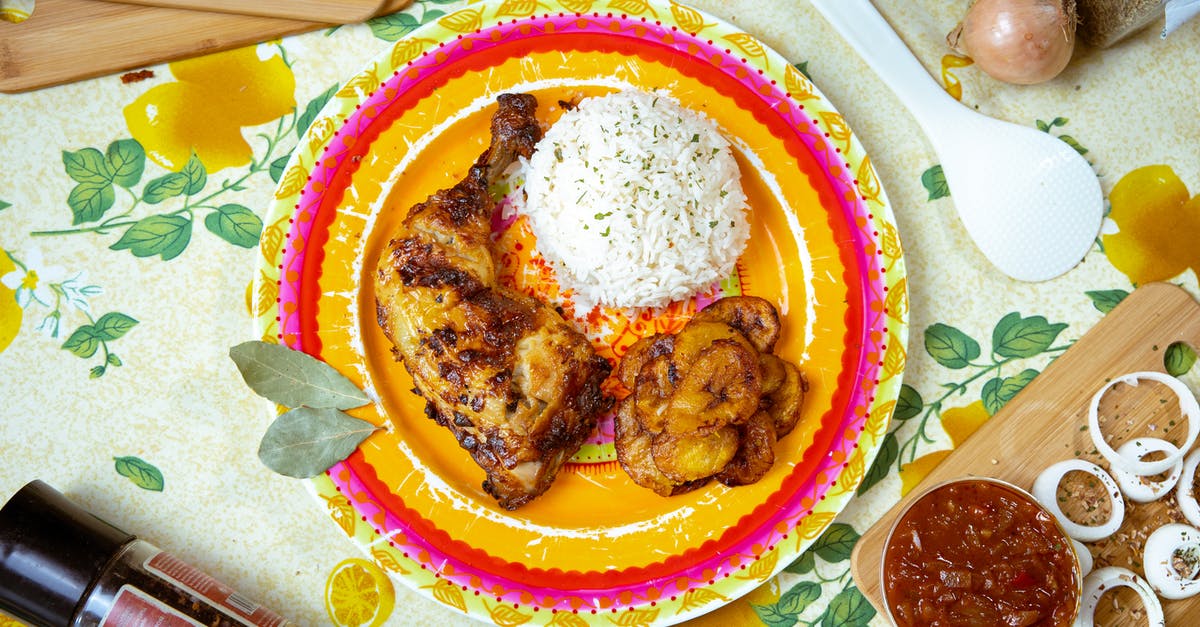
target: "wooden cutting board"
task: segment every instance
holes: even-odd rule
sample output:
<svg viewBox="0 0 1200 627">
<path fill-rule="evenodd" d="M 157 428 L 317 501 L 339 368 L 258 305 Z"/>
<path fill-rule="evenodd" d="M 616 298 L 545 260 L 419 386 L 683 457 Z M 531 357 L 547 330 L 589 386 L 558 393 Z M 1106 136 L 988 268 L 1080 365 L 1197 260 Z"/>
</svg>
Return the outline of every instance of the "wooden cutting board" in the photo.
<svg viewBox="0 0 1200 627">
<path fill-rule="evenodd" d="M 382 0 L 194 0 L 116 0 L 123 3 L 204 11 L 211 11 L 329 23 L 346 23 L 363 21 L 377 14 L 381 10 Z"/>
<path fill-rule="evenodd" d="M 209 11 L 201 11 L 92 0 L 39 0 L 30 19 L 18 24 L 0 21 L 0 92 L 15 93 L 133 69 L 245 45 L 331 26 L 327 23 Z M 379 13 L 393 12 L 407 6 L 412 0 L 379 0 Z"/>
<path fill-rule="evenodd" d="M 999 477 L 1029 490 L 1041 470 L 1058 461 L 1080 457 L 1108 469 L 1109 465 L 1093 449 L 1093 444 L 1086 428 L 1088 406 L 1094 394 L 1113 378 L 1133 371 L 1164 371 L 1164 356 L 1169 345 L 1181 341 L 1200 348 L 1200 305 L 1183 289 L 1164 283 L 1150 283 L 1135 290 L 941 463 L 927 477 L 861 537 L 852 554 L 852 574 L 862 594 L 883 614 L 880 565 L 886 536 L 901 508 L 934 483 L 965 476 Z M 1105 421 L 1101 428 L 1114 448 L 1129 439 L 1144 436 L 1161 437 L 1181 444 L 1186 430 L 1172 393 L 1160 384 L 1145 382 L 1135 387 L 1118 384 L 1102 399 L 1099 412 Z M 1087 545 L 1097 564 L 1122 566 L 1144 576 L 1140 566 L 1142 541 L 1151 530 L 1168 521 L 1185 522 L 1169 496 L 1143 506 L 1126 500 L 1126 521 L 1114 537 Z M 1097 625 L 1144 625 L 1132 612 L 1141 607 L 1136 595 L 1123 588 L 1117 593 L 1115 609 L 1110 594 L 1105 596 L 1097 613 Z M 1200 597 L 1177 601 L 1162 600 L 1169 627 L 1193 624 L 1200 615 Z M 1173 418 L 1177 422 L 1174 428 L 1166 427 Z"/>
</svg>

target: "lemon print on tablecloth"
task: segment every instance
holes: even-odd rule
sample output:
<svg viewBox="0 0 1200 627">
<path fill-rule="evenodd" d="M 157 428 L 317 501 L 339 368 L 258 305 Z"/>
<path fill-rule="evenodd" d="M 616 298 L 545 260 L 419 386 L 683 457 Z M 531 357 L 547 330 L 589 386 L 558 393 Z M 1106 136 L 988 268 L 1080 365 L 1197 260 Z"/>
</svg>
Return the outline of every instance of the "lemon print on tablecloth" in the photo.
<svg viewBox="0 0 1200 627">
<path fill-rule="evenodd" d="M 941 78 L 945 89 L 947 93 L 957 100 L 961 101 L 963 96 L 963 86 L 961 81 L 953 72 L 953 70 L 969 66 L 975 62 L 970 58 L 961 55 L 951 54 L 947 54 L 942 57 L 941 62 Z"/>
<path fill-rule="evenodd" d="M 325 604 L 327 613 L 332 623 L 338 627 L 379 627 L 391 613 L 394 605 L 395 593 L 391 580 L 376 564 L 360 558 L 349 558 L 336 565 L 326 581 Z"/>
<path fill-rule="evenodd" d="M 778 578 L 773 578 L 744 596 L 703 615 L 683 623 L 684 627 L 722 627 L 732 625 L 754 625 L 763 623 L 753 606 L 770 606 L 779 602 L 782 590 Z"/>
<path fill-rule="evenodd" d="M 20 330 L 23 317 L 23 309 L 17 301 L 15 290 L 0 283 L 0 352 L 2 352 L 9 346 Z M 0 277 L 16 270 L 16 266 L 4 250 L 0 248 Z M 0 623 L 0 627 L 4 624 Z"/>
<path fill-rule="evenodd" d="M 154 86 L 124 109 L 126 123 L 132 135 L 145 149 L 147 156 L 166 169 L 176 171 L 186 164 L 193 150 L 209 172 L 250 163 L 253 150 L 242 135 L 242 127 L 263 124 L 290 113 L 295 107 L 295 78 L 284 58 L 274 53 L 262 58 L 259 50 L 273 50 L 265 46 L 251 46 L 171 63 L 169 67 L 177 81 Z"/>
<path fill-rule="evenodd" d="M 978 400 L 966 406 L 946 409 L 941 415 L 941 422 L 943 429 L 949 438 L 953 448 L 957 448 L 990 417 L 982 400 Z M 906 495 L 917 485 L 940 463 L 948 456 L 952 449 L 931 452 L 904 465 L 899 472 L 902 484 L 901 494 Z"/>
<path fill-rule="evenodd" d="M 1191 197 L 1186 186 L 1169 165 L 1152 165 L 1133 170 L 1119 180 L 1109 195 L 1111 209 L 1103 230 L 1102 243 L 1109 261 L 1136 285 L 1170 279 L 1190 269 L 1200 274 L 1200 248 L 1195 245 L 1200 236 L 1200 195 Z"/>
</svg>

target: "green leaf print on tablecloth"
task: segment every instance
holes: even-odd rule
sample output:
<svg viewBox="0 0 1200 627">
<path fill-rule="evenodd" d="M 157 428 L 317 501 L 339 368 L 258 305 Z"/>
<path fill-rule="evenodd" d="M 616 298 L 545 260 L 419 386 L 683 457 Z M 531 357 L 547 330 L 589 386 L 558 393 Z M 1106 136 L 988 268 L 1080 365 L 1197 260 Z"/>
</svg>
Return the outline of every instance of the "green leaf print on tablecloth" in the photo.
<svg viewBox="0 0 1200 627">
<path fill-rule="evenodd" d="M 950 191 L 942 166 L 938 164 L 927 169 L 921 176 L 921 180 L 923 187 L 928 191 L 928 200 L 931 201 L 950 196 Z"/>
<path fill-rule="evenodd" d="M 106 151 L 106 159 L 112 170 L 112 181 L 116 184 L 127 189 L 136 185 L 141 179 L 145 166 L 145 151 L 139 143 L 131 139 L 125 139 L 112 142 Z"/>
<path fill-rule="evenodd" d="M 1010 312 L 995 327 L 992 340 L 994 353 L 1003 357 L 1020 358 L 1035 356 L 1047 350 L 1057 337 L 1069 325 L 1063 324 L 1049 324 L 1043 316 L 1032 316 L 1024 319 L 1017 312 Z"/>
<path fill-rule="evenodd" d="M 1106 314 L 1116 307 L 1122 300 L 1130 294 L 1127 290 L 1115 289 L 1110 290 L 1105 290 L 1089 291 L 1085 293 L 1092 301 L 1096 309 L 1102 313 Z"/>
<path fill-rule="evenodd" d="M 852 550 L 859 538 L 859 534 L 851 527 L 843 523 L 833 523 L 818 539 L 813 545 L 811 550 L 823 559 L 829 562 L 837 562 L 849 559 Z"/>
<path fill-rule="evenodd" d="M 944 172 L 941 164 L 935 164 L 924 171 L 921 175 L 921 182 L 928 195 L 927 201 L 932 201 L 951 196 L 951 191 L 946 181 Z M 1068 123 L 1068 119 L 1060 116 L 1049 122 L 1036 119 L 1035 124 L 1039 130 L 1053 135 L 1053 129 L 1064 126 Z M 1064 134 L 1055 135 L 1082 155 L 1089 153 L 1088 149 L 1081 145 L 1074 137 Z"/>
<path fill-rule="evenodd" d="M 381 16 L 369 19 L 366 23 L 375 37 L 384 41 L 395 42 L 407 35 L 421 25 L 445 15 L 445 11 L 438 9 L 431 9 L 428 5 L 440 5 L 453 4 L 459 0 L 418 0 L 406 11 Z M 419 12 L 421 16 L 414 15 L 414 12 Z"/>
<path fill-rule="evenodd" d="M 75 228 L 35 232 L 32 236 L 57 236 L 90 233 L 105 235 L 115 232 L 123 233 L 109 249 L 127 250 L 136 257 L 158 257 L 165 261 L 178 257 L 190 244 L 197 214 L 203 214 L 206 229 L 227 243 L 244 248 L 252 248 L 257 245 L 263 229 L 262 220 L 248 208 L 238 203 L 217 204 L 212 201 L 222 196 L 242 190 L 249 177 L 270 168 L 268 164 L 281 140 L 294 128 L 296 118 L 294 114 L 277 120 L 274 136 L 261 135 L 268 145 L 262 159 L 254 160 L 244 174 L 236 179 L 223 181 L 219 188 L 201 195 L 209 186 L 208 170 L 194 152 L 179 172 L 169 172 L 147 181 L 139 193 L 133 188 L 139 181 L 146 163 L 145 151 L 135 139 L 122 139 L 110 144 L 107 158 L 95 148 L 63 153 L 64 169 L 77 184 L 68 199 Z M 114 183 L 125 187 L 132 200 L 124 211 L 105 219 L 105 215 L 115 206 Z M 140 205 L 154 205 L 163 212 L 139 218 L 132 215 Z"/>
<path fill-rule="evenodd" d="M 944 367 L 951 369 L 963 369 L 970 365 L 972 361 L 980 356 L 981 352 L 980 344 L 958 329 L 941 323 L 935 323 L 926 330 L 924 341 L 926 352 L 938 363 Z"/>
<path fill-rule="evenodd" d="M 809 627 L 834 625 L 865 626 L 877 612 L 853 585 L 849 564 L 851 552 L 861 536 L 852 526 L 836 521 L 796 560 L 783 571 L 805 577 L 783 592 L 775 603 L 751 605 L 757 616 L 768 626 L 781 626 L 801 625 Z M 812 604 L 825 595 L 825 585 L 835 585 L 831 590 L 832 600 L 821 614 L 810 618 L 801 617 Z"/>
<path fill-rule="evenodd" d="M 188 186 L 188 177 L 181 172 L 172 172 L 151 181 L 144 187 L 142 200 L 149 204 L 158 204 L 168 199 L 180 196 Z"/>
<path fill-rule="evenodd" d="M 318 114 L 338 90 L 339 85 L 334 84 L 325 91 L 310 101 L 306 106 L 303 112 L 299 116 L 295 125 L 295 131 L 298 139 L 302 137 L 304 133 L 316 118 Z"/>
<path fill-rule="evenodd" d="M 188 248 L 199 220 L 218 239 L 241 248 L 255 248 L 264 228 L 261 219 L 246 205 L 257 205 L 230 197 L 246 190 L 250 179 L 263 171 L 273 176 L 291 149 L 292 134 L 300 135 L 329 99 L 328 91 L 314 98 L 300 115 L 294 102 L 295 80 L 282 44 L 262 47 L 275 53 L 261 57 L 258 47 L 253 46 L 173 63 L 169 66 L 177 80 L 153 86 L 124 109 L 126 122 L 133 137 L 114 140 L 104 151 L 92 146 L 63 152 L 64 173 L 75 183 L 65 202 L 71 211 L 71 228 L 34 232 L 32 236 L 119 235 L 109 247 L 142 258 L 157 257 L 165 261 L 177 258 Z M 257 147 L 252 147 L 241 134 L 244 128 L 274 123 L 270 130 L 256 133 Z M 231 172 L 228 177 L 214 183 L 214 172 Z"/>
<path fill-rule="evenodd" d="M 885 435 L 876 458 L 871 467 L 865 474 L 862 482 L 857 490 L 857 494 L 861 495 L 865 493 L 889 474 L 892 464 L 896 462 L 899 454 L 899 446 L 898 439 L 893 431 Z"/>
<path fill-rule="evenodd" d="M 981 393 L 983 404 L 989 415 L 995 415 L 1000 409 L 1037 376 L 1038 370 L 1027 369 L 1014 376 L 992 378 L 984 384 Z"/>
<path fill-rule="evenodd" d="M 118 367 L 124 364 L 122 360 L 114 353 L 109 350 L 108 343 L 125 335 L 138 321 L 125 314 L 117 312 L 109 312 L 88 324 L 78 327 L 61 347 L 81 358 L 90 358 L 101 350 L 103 354 L 103 363 L 92 368 L 90 372 L 90 378 L 97 378 L 104 375 L 109 366 Z"/>
<path fill-rule="evenodd" d="M 165 486 L 164 478 L 160 470 L 154 466 L 137 457 L 131 456 L 113 457 L 116 472 L 120 475 L 127 478 L 135 485 L 145 490 L 162 492 Z"/>
<path fill-rule="evenodd" d="M 219 207 L 205 217 L 205 226 L 210 231 L 231 244 L 245 248 L 253 248 L 258 244 L 263 228 L 263 221 L 247 207 L 236 204 L 227 204 Z"/>
<path fill-rule="evenodd" d="M 149 257 L 157 255 L 164 261 L 172 259 L 180 255 L 190 242 L 192 226 L 191 215 L 153 215 L 135 222 L 127 229 L 122 237 L 109 248 L 113 250 L 128 250 L 136 257 Z"/>
<path fill-rule="evenodd" d="M 785 627 L 796 625 L 807 627 L 866 626 L 877 612 L 853 584 L 849 563 L 853 549 L 860 538 L 860 533 L 847 523 L 835 522 L 803 554 L 784 569 L 784 575 L 797 575 L 802 578 L 783 591 L 773 604 L 750 604 L 760 621 L 770 627 Z M 818 600 L 832 594 L 828 605 L 816 616 L 803 616 Z"/>
<path fill-rule="evenodd" d="M 115 201 L 113 186 L 115 175 L 104 154 L 94 148 L 86 148 L 76 152 L 63 151 L 62 160 L 66 174 L 77 183 L 68 196 L 68 205 L 74 214 L 73 225 L 99 220 L 113 205 Z"/>
<path fill-rule="evenodd" d="M 814 582 L 802 581 L 781 595 L 777 603 L 770 605 L 754 605 L 753 609 L 767 627 L 789 627 L 797 624 L 799 615 L 821 596 L 822 592 L 821 586 Z"/>
<path fill-rule="evenodd" d="M 843 590 L 832 600 L 821 622 L 822 627 L 859 627 L 867 625 L 877 612 L 857 588 L 850 587 Z"/>
<path fill-rule="evenodd" d="M 920 414 L 923 408 L 924 404 L 920 395 L 913 387 L 906 385 L 902 386 L 893 415 L 893 420 L 898 421 L 903 421 L 908 420 Z"/>
<path fill-rule="evenodd" d="M 1039 119 L 1035 121 L 1037 128 L 1042 131 L 1053 135 L 1052 130 L 1058 127 L 1063 127 L 1068 123 L 1069 119 L 1059 116 L 1048 122 Z M 1089 152 L 1087 148 L 1083 147 L 1074 137 L 1064 134 L 1060 134 L 1056 136 L 1069 145 L 1081 155 L 1084 155 Z"/>
<path fill-rule="evenodd" d="M 924 346 L 927 353 L 938 365 L 953 371 L 965 371 L 965 379 L 941 384 L 943 394 L 927 402 L 918 390 L 907 384 L 902 385 L 893 418 L 892 430 L 884 439 L 880 452 L 866 473 L 858 492 L 863 495 L 893 470 L 899 471 L 904 485 L 911 485 L 920 479 L 916 476 L 906 476 L 905 469 L 922 475 L 934 466 L 940 458 L 928 458 L 927 463 L 911 466 L 924 446 L 939 443 L 928 431 L 931 421 L 943 422 L 943 414 L 952 410 L 964 412 L 962 423 L 972 425 L 967 431 L 973 431 L 979 421 L 970 404 L 963 408 L 945 405 L 953 398 L 964 396 L 973 386 L 982 382 L 976 407 L 987 413 L 983 419 L 996 413 L 1038 374 L 1040 370 L 1025 368 L 1007 374 L 1005 370 L 1031 358 L 1058 356 L 1070 345 L 1053 345 L 1067 325 L 1063 323 L 1051 323 L 1043 316 L 1025 316 L 1011 311 L 995 324 L 992 331 L 990 361 L 978 361 L 983 354 L 981 344 L 962 330 L 940 322 L 927 327 L 924 334 Z M 929 455 L 942 456 L 948 451 L 938 450 Z M 919 417 L 915 427 L 908 427 L 909 421 Z M 955 433 L 961 438 L 967 433 Z"/>
<path fill-rule="evenodd" d="M 47 264 L 44 260 L 40 249 L 31 249 L 27 254 L 4 253 L 12 269 L 0 277 L 0 282 L 11 293 L 22 314 L 14 319 L 18 326 L 25 312 L 34 307 L 48 310 L 35 328 L 52 340 L 60 340 L 65 332 L 64 318 L 75 315 L 82 316 L 86 321 L 68 334 L 61 345 L 62 349 L 83 359 L 89 359 L 99 354 L 101 362 L 90 369 L 90 378 L 97 378 L 104 375 L 109 368 L 123 365 L 121 358 L 110 350 L 109 344 L 127 334 L 139 321 L 122 312 L 108 312 L 97 318 L 93 316 L 90 299 L 103 293 L 100 287 L 88 283 L 86 273 L 81 271 L 70 276 L 63 267 Z M 15 334 L 16 330 L 11 329 L 6 331 Z"/>
<path fill-rule="evenodd" d="M 782 595 L 779 602 L 771 605 L 752 605 L 753 609 L 763 623 L 771 627 L 789 627 L 795 625 L 809 627 L 865 627 L 878 612 L 849 580 L 832 599 L 824 612 L 813 619 L 803 619 L 799 616 L 824 593 L 821 585 L 810 581 L 801 581 Z M 850 575 L 847 568 L 842 577 Z"/>
</svg>

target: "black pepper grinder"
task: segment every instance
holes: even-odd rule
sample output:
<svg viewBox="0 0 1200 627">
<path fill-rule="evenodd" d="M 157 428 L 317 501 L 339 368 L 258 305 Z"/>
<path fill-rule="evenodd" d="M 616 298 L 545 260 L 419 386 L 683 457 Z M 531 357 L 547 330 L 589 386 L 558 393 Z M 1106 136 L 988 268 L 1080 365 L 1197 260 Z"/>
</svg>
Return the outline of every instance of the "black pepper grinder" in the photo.
<svg viewBox="0 0 1200 627">
<path fill-rule="evenodd" d="M 134 627 L 151 626 L 188 627 L 198 625 L 229 627 L 295 627 L 291 623 L 181 560 L 91 514 L 42 481 L 32 481 L 16 493 L 0 510 L 0 610 L 34 627 Z"/>
</svg>

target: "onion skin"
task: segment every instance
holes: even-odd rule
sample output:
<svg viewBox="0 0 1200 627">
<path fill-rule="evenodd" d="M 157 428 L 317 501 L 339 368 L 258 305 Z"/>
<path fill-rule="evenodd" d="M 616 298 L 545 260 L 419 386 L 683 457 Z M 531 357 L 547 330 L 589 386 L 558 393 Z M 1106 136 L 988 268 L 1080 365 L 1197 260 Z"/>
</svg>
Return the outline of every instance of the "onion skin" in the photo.
<svg viewBox="0 0 1200 627">
<path fill-rule="evenodd" d="M 976 0 L 960 23 L 946 38 L 950 46 L 972 58 L 981 70 L 995 79 L 1009 83 L 1027 85 L 1045 82 L 1059 75 L 1069 62 L 1073 52 L 1076 26 L 1075 0 Z"/>
</svg>

